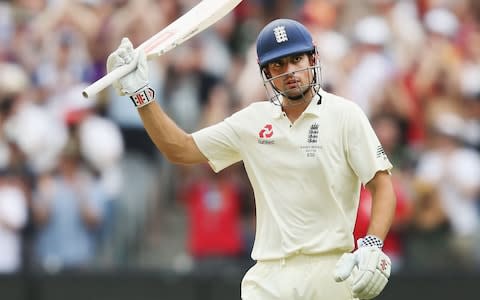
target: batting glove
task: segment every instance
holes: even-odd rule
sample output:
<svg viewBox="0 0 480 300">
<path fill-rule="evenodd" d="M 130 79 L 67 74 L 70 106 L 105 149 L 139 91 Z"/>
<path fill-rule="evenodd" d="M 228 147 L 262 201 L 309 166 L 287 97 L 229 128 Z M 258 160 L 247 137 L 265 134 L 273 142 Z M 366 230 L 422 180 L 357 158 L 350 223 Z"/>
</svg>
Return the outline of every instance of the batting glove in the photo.
<svg viewBox="0 0 480 300">
<path fill-rule="evenodd" d="M 379 295 L 388 282 L 391 271 L 391 262 L 388 256 L 382 250 L 383 242 L 375 236 L 368 236 L 358 240 L 358 249 L 352 253 L 344 253 L 337 263 L 335 268 L 334 275 L 335 281 L 340 282 L 346 280 L 353 272 L 352 289 L 354 297 L 361 299 L 371 299 Z"/>
<path fill-rule="evenodd" d="M 133 63 L 137 66 L 133 71 L 113 83 L 113 86 L 119 95 L 128 95 L 137 108 L 144 106 L 154 100 L 155 93 L 153 89 L 149 87 L 148 76 L 148 67 L 145 53 L 141 50 L 135 50 L 131 42 L 128 38 L 124 37 L 121 42 L 120 46 L 107 57 L 107 71 L 110 72 L 124 65 Z"/>
</svg>

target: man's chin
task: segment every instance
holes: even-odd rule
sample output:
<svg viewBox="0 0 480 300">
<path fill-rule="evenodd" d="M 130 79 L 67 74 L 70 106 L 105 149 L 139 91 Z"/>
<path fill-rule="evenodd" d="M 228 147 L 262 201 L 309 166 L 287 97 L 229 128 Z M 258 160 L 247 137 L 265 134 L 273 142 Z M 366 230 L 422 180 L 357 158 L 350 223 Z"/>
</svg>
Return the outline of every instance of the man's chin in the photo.
<svg viewBox="0 0 480 300">
<path fill-rule="evenodd" d="M 292 101 L 296 101 L 304 99 L 308 91 L 308 88 L 304 88 L 302 91 L 300 88 L 295 88 L 293 89 L 287 90 L 284 92 L 284 96 L 290 100 Z"/>
<path fill-rule="evenodd" d="M 302 100 L 306 97 L 304 96 L 306 95 L 302 94 L 289 95 L 287 93 L 286 98 L 287 98 L 291 101 L 297 101 Z"/>
<path fill-rule="evenodd" d="M 307 91 L 302 91 L 296 90 L 294 91 L 288 91 L 283 95 L 287 98 L 292 101 L 296 101 L 305 99 L 305 97 L 307 93 Z"/>
</svg>

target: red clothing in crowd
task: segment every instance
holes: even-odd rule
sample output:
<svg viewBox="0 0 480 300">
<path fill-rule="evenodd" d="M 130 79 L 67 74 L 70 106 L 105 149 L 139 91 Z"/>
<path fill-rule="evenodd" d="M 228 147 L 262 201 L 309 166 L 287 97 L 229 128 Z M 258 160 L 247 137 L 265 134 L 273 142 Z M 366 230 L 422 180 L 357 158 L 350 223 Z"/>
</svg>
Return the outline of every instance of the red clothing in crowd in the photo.
<svg viewBox="0 0 480 300">
<path fill-rule="evenodd" d="M 238 190 L 234 184 L 225 180 L 206 179 L 194 183 L 186 190 L 185 197 L 189 222 L 188 235 L 188 247 L 192 255 L 198 258 L 209 256 L 232 256 L 240 254 L 243 248 L 241 227 L 240 204 L 241 199 Z"/>
<path fill-rule="evenodd" d="M 408 219 L 411 213 L 411 206 L 405 192 L 399 182 L 392 176 L 392 180 L 397 200 L 397 202 L 394 220 L 391 228 L 384 242 L 383 251 L 388 255 L 394 257 L 401 257 L 403 254 L 403 250 L 401 233 L 397 228 Z M 356 223 L 354 230 L 354 235 L 355 241 L 367 234 L 371 213 L 371 205 L 372 201 L 371 194 L 366 188 L 362 186 L 360 196 L 359 206 Z"/>
</svg>

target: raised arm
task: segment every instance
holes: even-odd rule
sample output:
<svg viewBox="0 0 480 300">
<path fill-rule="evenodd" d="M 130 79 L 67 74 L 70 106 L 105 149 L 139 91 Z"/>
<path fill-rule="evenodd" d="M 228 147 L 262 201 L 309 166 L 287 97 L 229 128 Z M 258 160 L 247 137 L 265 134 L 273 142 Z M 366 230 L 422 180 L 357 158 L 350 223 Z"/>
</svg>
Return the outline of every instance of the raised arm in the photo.
<svg viewBox="0 0 480 300">
<path fill-rule="evenodd" d="M 156 146 L 165 156 L 170 161 L 174 163 L 186 164 L 190 164 L 207 162 L 207 159 L 199 150 L 191 135 L 187 133 L 177 126 L 173 120 L 163 111 L 158 103 L 155 102 L 138 109 L 140 116 L 143 121 L 145 129 Z"/>
<path fill-rule="evenodd" d="M 174 121 L 166 114 L 155 100 L 155 93 L 148 83 L 148 67 L 144 51 L 135 51 L 130 41 L 125 37 L 117 50 L 110 54 L 107 60 L 107 70 L 110 72 L 123 65 L 132 62 L 137 63 L 137 68 L 133 71 L 113 84 L 118 94 L 129 96 L 131 100 L 138 110 L 139 114 L 150 137 L 160 152 L 170 161 L 174 163 L 185 164 L 190 164 L 207 162 L 207 159 L 199 150 L 191 135 L 187 133 L 176 125 Z"/>
</svg>

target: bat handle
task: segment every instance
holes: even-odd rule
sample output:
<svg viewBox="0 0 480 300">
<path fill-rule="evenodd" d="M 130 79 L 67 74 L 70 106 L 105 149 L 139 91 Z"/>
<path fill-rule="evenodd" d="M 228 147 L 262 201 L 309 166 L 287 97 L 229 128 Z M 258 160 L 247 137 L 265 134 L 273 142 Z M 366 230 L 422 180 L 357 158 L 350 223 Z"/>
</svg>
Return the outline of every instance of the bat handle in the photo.
<svg viewBox="0 0 480 300">
<path fill-rule="evenodd" d="M 85 98 L 89 98 L 91 96 L 95 95 L 110 85 L 115 81 L 123 77 L 135 69 L 138 64 L 134 61 L 129 64 L 124 65 L 117 68 L 111 72 L 108 73 L 104 76 L 85 88 L 82 92 L 82 94 Z"/>
</svg>

